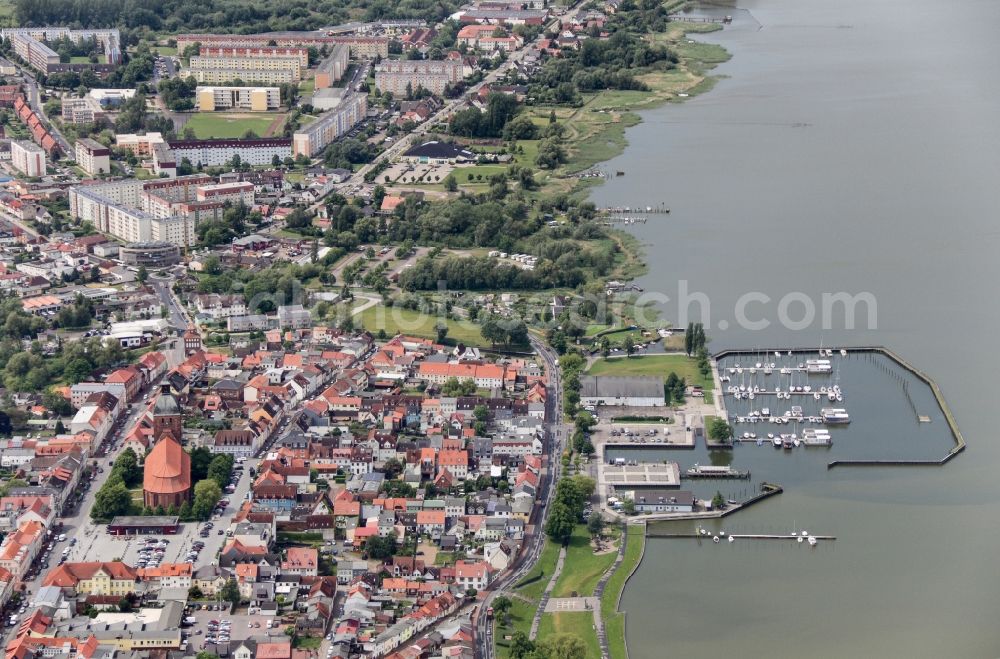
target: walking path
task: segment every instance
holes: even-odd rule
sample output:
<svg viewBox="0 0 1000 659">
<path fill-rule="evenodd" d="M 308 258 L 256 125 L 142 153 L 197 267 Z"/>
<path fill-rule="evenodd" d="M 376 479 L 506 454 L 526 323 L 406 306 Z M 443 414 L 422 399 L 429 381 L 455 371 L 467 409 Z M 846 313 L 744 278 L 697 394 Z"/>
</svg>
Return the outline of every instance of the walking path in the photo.
<svg viewBox="0 0 1000 659">
<path fill-rule="evenodd" d="M 556 566 L 551 578 L 545 590 L 540 599 L 539 604 L 534 616 L 529 634 L 529 638 L 533 640 L 536 638 L 542 615 L 546 608 L 548 601 L 563 568 L 564 562 L 566 555 L 566 547 L 561 547 Z"/>
<path fill-rule="evenodd" d="M 599 605 L 594 608 L 595 627 L 600 645 L 603 659 L 607 659 L 610 655 L 609 647 L 601 613 L 600 602 L 604 592 L 607 582 L 620 566 L 624 558 L 627 539 L 628 538 L 627 527 L 623 524 L 617 555 L 613 563 L 602 576 L 595 588 L 594 595 Z"/>
</svg>

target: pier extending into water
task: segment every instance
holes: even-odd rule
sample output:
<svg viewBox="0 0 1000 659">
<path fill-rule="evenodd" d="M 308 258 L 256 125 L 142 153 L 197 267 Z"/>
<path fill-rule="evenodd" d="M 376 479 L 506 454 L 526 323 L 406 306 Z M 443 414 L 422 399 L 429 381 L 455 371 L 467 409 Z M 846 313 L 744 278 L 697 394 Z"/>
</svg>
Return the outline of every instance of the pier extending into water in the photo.
<svg viewBox="0 0 1000 659">
<path fill-rule="evenodd" d="M 668 15 L 669 20 L 677 22 L 698 23 L 731 24 L 733 20 L 732 16 L 728 15 L 724 17 L 698 16 L 687 16 L 677 13 Z"/>
</svg>

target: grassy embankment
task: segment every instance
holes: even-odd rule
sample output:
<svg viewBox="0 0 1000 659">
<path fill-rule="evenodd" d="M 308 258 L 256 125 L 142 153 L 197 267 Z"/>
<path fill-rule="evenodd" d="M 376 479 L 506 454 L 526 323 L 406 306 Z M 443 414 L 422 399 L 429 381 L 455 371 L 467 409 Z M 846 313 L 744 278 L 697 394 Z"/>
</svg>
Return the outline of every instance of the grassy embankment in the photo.
<svg viewBox="0 0 1000 659">
<path fill-rule="evenodd" d="M 547 540 L 538 561 L 532 571 L 507 594 L 512 604 L 506 625 L 502 625 L 497 621 L 494 636 L 496 644 L 496 654 L 501 659 L 507 659 L 509 655 L 509 644 L 508 639 L 516 630 L 528 635 L 535 612 L 542 594 L 554 570 L 558 559 L 559 546 Z"/>
<path fill-rule="evenodd" d="M 609 652 L 611 659 L 627 659 L 627 653 L 624 640 L 625 630 L 625 614 L 617 610 L 618 602 L 627 580 L 638 564 L 641 558 L 645 541 L 645 530 L 643 526 L 630 525 L 627 529 L 628 539 L 623 560 L 608 581 L 601 599 L 601 613 L 609 646 Z"/>
<path fill-rule="evenodd" d="M 581 524 L 576 527 L 569 543 L 563 568 L 552 592 L 552 597 L 586 597 L 593 596 L 596 587 L 602 576 L 613 563 L 616 556 L 615 551 L 599 554 L 594 553 L 586 526 Z M 573 612 L 543 613 L 539 629 L 539 637 L 544 638 L 547 634 L 567 632 L 579 636 L 587 646 L 587 658 L 598 659 L 601 655 L 599 643 L 594 625 L 594 615 L 592 611 Z M 613 535 L 617 533 L 617 528 L 606 531 Z"/>
</svg>

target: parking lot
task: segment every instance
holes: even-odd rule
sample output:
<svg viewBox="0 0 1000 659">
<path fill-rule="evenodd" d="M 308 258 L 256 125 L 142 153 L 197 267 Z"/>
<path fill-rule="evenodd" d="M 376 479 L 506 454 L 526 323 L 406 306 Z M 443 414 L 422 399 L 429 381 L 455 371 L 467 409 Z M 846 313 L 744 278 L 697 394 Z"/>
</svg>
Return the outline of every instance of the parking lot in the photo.
<svg viewBox="0 0 1000 659">
<path fill-rule="evenodd" d="M 235 493 L 224 493 L 223 499 L 229 502 L 221 512 L 217 512 L 207 524 L 198 522 L 182 523 L 179 533 L 172 535 L 113 536 L 106 533 L 106 526 L 91 526 L 79 536 L 77 544 L 71 548 L 67 561 L 78 562 L 120 560 L 134 567 L 138 566 L 141 551 L 151 540 L 165 542 L 159 563 L 193 562 L 195 570 L 217 560 L 217 555 L 227 540 L 226 532 L 229 528 L 230 520 L 244 499 L 252 481 L 249 472 L 250 466 L 256 467 L 258 460 L 246 460 L 243 472 L 235 471 L 233 476 L 238 476 Z M 191 561 L 188 557 L 196 543 L 203 543 L 203 547 Z M 201 534 L 208 524 L 212 524 L 206 536 Z M 150 551 L 149 558 L 157 556 L 156 551 Z"/>
<path fill-rule="evenodd" d="M 279 620 L 270 616 L 242 613 L 231 614 L 226 611 L 204 610 L 199 609 L 185 615 L 196 618 L 196 622 L 184 630 L 189 636 L 189 641 L 194 649 L 199 651 L 205 648 L 206 643 L 213 639 L 221 643 L 227 640 L 238 641 L 253 637 L 259 639 L 265 636 L 271 636 L 287 638 Z M 272 626 L 268 629 L 268 623 L 272 621 Z"/>
</svg>

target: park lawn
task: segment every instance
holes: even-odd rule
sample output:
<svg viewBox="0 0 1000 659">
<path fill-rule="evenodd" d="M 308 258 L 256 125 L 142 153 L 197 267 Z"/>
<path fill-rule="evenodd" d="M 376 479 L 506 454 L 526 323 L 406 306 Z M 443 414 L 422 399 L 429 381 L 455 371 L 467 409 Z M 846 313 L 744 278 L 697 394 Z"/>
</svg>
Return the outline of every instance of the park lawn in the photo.
<svg viewBox="0 0 1000 659">
<path fill-rule="evenodd" d="M 90 63 L 89 56 L 70 56 L 70 63 L 77 64 L 85 64 Z"/>
<path fill-rule="evenodd" d="M 552 634 L 561 633 L 567 633 L 578 637 L 584 641 L 587 649 L 586 658 L 591 659 L 598 659 L 601 655 L 600 647 L 594 626 L 594 617 L 591 611 L 548 613 L 542 615 L 538 632 L 538 639 L 544 639 Z"/>
<path fill-rule="evenodd" d="M 517 587 L 517 593 L 525 597 L 536 601 L 539 600 L 555 569 L 559 553 L 559 545 L 546 538 L 545 544 L 537 562 L 533 568 L 520 583 L 525 585 Z M 540 578 L 532 581 L 536 576 Z"/>
<path fill-rule="evenodd" d="M 311 78 L 301 80 L 299 87 L 299 94 L 310 94 L 314 92 L 315 88 L 315 80 Z"/>
<path fill-rule="evenodd" d="M 318 650 L 323 640 L 322 637 L 312 637 L 296 636 L 294 640 L 294 647 L 297 649 Z"/>
<path fill-rule="evenodd" d="M 359 313 L 361 325 L 373 333 L 381 329 L 385 331 L 387 335 L 404 334 L 427 338 L 436 339 L 438 318 L 416 311 L 395 306 L 390 308 L 377 304 Z M 468 321 L 461 322 L 451 319 L 445 319 L 448 329 L 447 337 L 454 341 L 476 346 L 490 346 L 482 336 L 478 326 Z"/>
<path fill-rule="evenodd" d="M 591 546 L 589 533 L 585 525 L 579 524 L 575 528 L 569 543 L 563 569 L 552 593 L 554 597 L 591 596 L 600 578 L 613 563 L 616 556 L 615 552 L 595 555 Z"/>
<path fill-rule="evenodd" d="M 501 659 L 506 659 L 510 656 L 509 647 L 509 641 L 505 638 L 512 635 L 516 631 L 521 631 L 527 636 L 530 632 L 532 620 L 537 609 L 537 600 L 529 603 L 517 596 L 510 597 L 511 605 L 506 625 L 500 625 L 498 620 L 494 631 L 494 636 L 497 656 Z"/>
<path fill-rule="evenodd" d="M 469 176 L 471 175 L 476 177 L 476 183 L 481 183 L 485 185 L 489 177 L 495 174 L 500 173 L 506 174 L 508 167 L 504 165 L 489 164 L 491 165 L 479 165 L 472 167 L 465 167 L 453 172 L 457 182 L 461 186 L 470 185 Z M 483 178 L 479 182 L 479 176 Z"/>
<path fill-rule="evenodd" d="M 264 135 L 276 116 L 272 113 L 262 113 L 258 115 L 218 113 L 196 113 L 191 116 L 185 125 L 193 129 L 197 138 L 201 139 L 216 138 L 240 138 L 249 130 L 253 130 L 257 135 Z"/>
<path fill-rule="evenodd" d="M 153 45 L 150 49 L 160 55 L 165 56 L 177 56 L 178 52 L 176 47 L 169 46 L 165 45 Z"/>
<path fill-rule="evenodd" d="M 642 557 L 645 540 L 645 528 L 640 525 L 629 525 L 627 528 L 628 540 L 622 562 L 608 581 L 601 599 L 601 612 L 609 645 L 609 651 L 611 659 L 627 659 L 627 653 L 624 642 L 625 624 L 625 613 L 617 611 L 618 600 L 629 576 L 639 563 Z"/>
<path fill-rule="evenodd" d="M 696 361 L 684 354 L 667 354 L 665 355 L 647 355 L 628 357 L 621 357 L 597 360 L 586 373 L 590 375 L 636 376 L 647 375 L 660 376 L 666 378 L 671 371 L 684 378 L 689 385 L 701 385 L 706 393 L 713 390 L 713 381 L 710 373 L 708 377 L 703 377 L 697 368 Z"/>
</svg>

